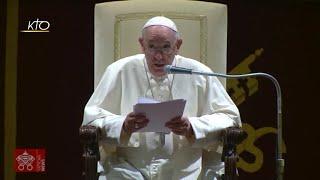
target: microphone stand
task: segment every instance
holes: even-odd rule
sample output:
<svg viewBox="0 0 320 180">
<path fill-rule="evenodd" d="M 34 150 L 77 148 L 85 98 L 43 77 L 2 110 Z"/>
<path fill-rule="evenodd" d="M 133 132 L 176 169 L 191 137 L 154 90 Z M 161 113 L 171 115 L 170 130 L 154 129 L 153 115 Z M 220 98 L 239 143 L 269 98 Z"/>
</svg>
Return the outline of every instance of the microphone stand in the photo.
<svg viewBox="0 0 320 180">
<path fill-rule="evenodd" d="M 284 159 L 282 157 L 282 108 L 281 89 L 279 84 L 276 78 L 275 79 L 272 75 L 265 73 L 252 73 L 237 75 L 231 75 L 216 73 L 211 73 L 195 71 L 181 68 L 181 72 L 177 72 L 177 74 L 192 74 L 208 76 L 213 76 L 227 78 L 244 78 L 256 76 L 261 76 L 270 80 L 271 80 L 274 85 L 276 89 L 277 97 L 277 134 L 276 155 L 276 168 L 277 180 L 283 180 L 284 167 L 285 163 Z M 170 73 L 174 74 L 174 72 L 170 71 L 167 72 Z"/>
</svg>

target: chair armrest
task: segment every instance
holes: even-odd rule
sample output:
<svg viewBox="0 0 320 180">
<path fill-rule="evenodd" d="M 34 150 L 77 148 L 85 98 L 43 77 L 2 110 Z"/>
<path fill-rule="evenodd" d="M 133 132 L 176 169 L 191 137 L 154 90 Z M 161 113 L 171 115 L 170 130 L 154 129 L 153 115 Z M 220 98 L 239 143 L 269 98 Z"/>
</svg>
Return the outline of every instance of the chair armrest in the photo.
<svg viewBox="0 0 320 180">
<path fill-rule="evenodd" d="M 101 133 L 99 128 L 94 126 L 86 125 L 84 125 L 80 127 L 79 131 L 80 141 L 82 145 L 83 149 L 82 160 L 82 167 L 83 167 L 82 171 L 82 175 L 85 180 L 98 180 L 99 176 L 97 172 L 97 162 L 99 161 L 100 157 L 98 141 Z"/>
<path fill-rule="evenodd" d="M 245 139 L 246 135 L 244 131 L 241 128 L 237 127 L 231 127 L 226 129 L 222 132 L 223 150 L 222 157 L 221 157 L 225 164 L 225 173 L 223 177 L 223 180 L 236 180 L 238 176 L 238 174 L 236 164 L 238 160 L 238 156 L 236 150 L 237 145 L 239 144 Z"/>
<path fill-rule="evenodd" d="M 97 163 L 100 159 L 99 148 L 99 138 L 102 131 L 97 127 L 88 125 L 80 126 L 79 133 L 80 137 L 80 141 L 83 147 L 82 161 L 83 165 L 83 170 L 82 174 L 85 180 L 96 180 L 100 177 L 97 172 Z M 222 180 L 236 180 L 238 175 L 236 165 L 237 159 L 238 161 L 238 156 L 236 152 L 236 147 L 240 142 L 244 140 L 246 136 L 244 132 L 241 128 L 235 127 L 231 127 L 226 129 L 222 132 L 223 150 L 222 159 L 225 163 L 225 173 Z"/>
</svg>

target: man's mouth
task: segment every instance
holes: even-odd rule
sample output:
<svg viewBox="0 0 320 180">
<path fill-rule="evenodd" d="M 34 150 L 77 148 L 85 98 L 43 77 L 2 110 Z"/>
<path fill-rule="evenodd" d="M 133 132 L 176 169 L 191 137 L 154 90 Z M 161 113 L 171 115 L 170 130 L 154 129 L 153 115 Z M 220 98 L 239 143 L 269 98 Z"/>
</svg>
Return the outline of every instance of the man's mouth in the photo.
<svg viewBox="0 0 320 180">
<path fill-rule="evenodd" d="M 165 64 L 153 64 L 158 68 L 164 68 Z"/>
</svg>

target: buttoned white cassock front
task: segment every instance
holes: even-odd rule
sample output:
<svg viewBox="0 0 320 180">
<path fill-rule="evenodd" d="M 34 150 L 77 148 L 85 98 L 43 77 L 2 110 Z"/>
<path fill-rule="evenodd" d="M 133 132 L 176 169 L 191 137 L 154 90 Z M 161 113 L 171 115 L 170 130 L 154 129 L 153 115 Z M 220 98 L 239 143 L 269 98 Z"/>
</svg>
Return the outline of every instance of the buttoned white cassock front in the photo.
<svg viewBox="0 0 320 180">
<path fill-rule="evenodd" d="M 144 67 L 145 59 L 144 54 L 139 54 L 116 61 L 107 68 L 101 80 L 85 108 L 83 124 L 90 124 L 102 128 L 103 139 L 100 143 L 101 163 L 104 167 L 105 173 L 111 175 L 117 175 L 117 173 L 113 174 L 115 169 L 121 171 L 129 179 L 137 179 L 141 178 L 152 179 L 196 179 L 200 177 L 202 158 L 202 148 L 210 148 L 213 150 L 218 147 L 212 145 L 217 143 L 217 137 L 219 134 L 219 130 L 232 126 L 240 126 L 241 122 L 238 110 L 217 78 L 192 75 L 169 75 L 169 86 L 173 79 L 172 87 L 168 86 L 168 83 L 154 83 L 147 68 Z M 152 91 L 156 99 L 169 99 L 161 97 L 161 89 L 171 89 L 171 93 L 173 99 L 187 99 L 186 105 L 183 116 L 188 117 L 195 134 L 195 140 L 192 144 L 183 136 L 179 136 L 172 133 L 166 136 L 166 144 L 162 148 L 160 144 L 159 135 L 155 133 L 133 133 L 129 139 L 120 138 L 121 130 L 124 121 L 127 114 L 133 111 L 133 107 L 137 102 L 138 97 L 149 96 L 151 91 L 148 80 L 148 75 Z M 211 70 L 206 66 L 197 61 L 177 55 L 173 63 L 175 65 L 200 71 L 210 72 Z M 220 161 L 219 156 L 216 163 L 219 167 Z M 170 87 L 164 88 L 160 86 Z"/>
</svg>

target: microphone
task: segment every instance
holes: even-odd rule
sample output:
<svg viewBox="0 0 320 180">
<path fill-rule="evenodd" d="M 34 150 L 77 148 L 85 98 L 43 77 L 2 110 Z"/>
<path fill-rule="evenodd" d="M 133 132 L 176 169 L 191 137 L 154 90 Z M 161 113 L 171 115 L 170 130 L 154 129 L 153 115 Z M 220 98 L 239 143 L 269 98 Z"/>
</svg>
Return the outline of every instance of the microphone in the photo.
<svg viewBox="0 0 320 180">
<path fill-rule="evenodd" d="M 282 157 L 282 107 L 281 90 L 280 86 L 276 78 L 269 74 L 265 73 L 257 72 L 259 73 L 238 74 L 231 74 L 233 75 L 210 72 L 207 72 L 193 71 L 193 69 L 186 68 L 169 65 L 164 66 L 164 71 L 169 74 L 194 74 L 208 76 L 213 76 L 227 78 L 245 78 L 255 76 L 261 76 L 270 80 L 271 80 L 274 85 L 276 89 L 277 97 L 277 138 L 276 157 L 277 177 L 278 180 L 282 180 L 283 178 L 284 164 L 284 160 Z"/>
<path fill-rule="evenodd" d="M 192 74 L 192 69 L 191 69 L 180 67 L 170 65 L 167 65 L 164 67 L 164 71 L 169 74 Z"/>
</svg>

